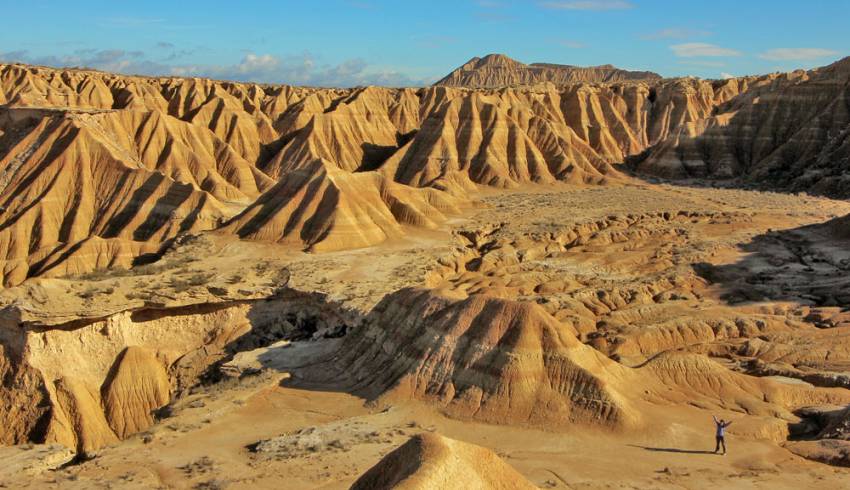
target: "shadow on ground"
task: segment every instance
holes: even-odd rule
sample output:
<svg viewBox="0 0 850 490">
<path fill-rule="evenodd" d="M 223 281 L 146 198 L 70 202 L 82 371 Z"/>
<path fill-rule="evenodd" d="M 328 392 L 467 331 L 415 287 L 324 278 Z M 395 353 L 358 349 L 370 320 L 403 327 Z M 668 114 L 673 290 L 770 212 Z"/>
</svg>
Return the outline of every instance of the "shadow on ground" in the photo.
<svg viewBox="0 0 850 490">
<path fill-rule="evenodd" d="M 652 447 L 648 446 L 634 445 L 630 444 L 629 446 L 655 452 L 668 452 L 672 453 L 693 454 L 718 454 L 713 451 L 703 450 L 693 450 L 677 448 L 661 447 Z"/>
<path fill-rule="evenodd" d="M 693 266 L 696 273 L 709 282 L 724 287 L 722 298 L 732 304 L 769 301 L 785 301 L 816 306 L 850 306 L 850 243 L 843 231 L 848 218 L 842 217 L 820 224 L 779 231 L 771 231 L 757 236 L 740 247 L 746 254 L 741 260 L 731 264 L 715 265 L 707 263 L 698 263 Z"/>
</svg>

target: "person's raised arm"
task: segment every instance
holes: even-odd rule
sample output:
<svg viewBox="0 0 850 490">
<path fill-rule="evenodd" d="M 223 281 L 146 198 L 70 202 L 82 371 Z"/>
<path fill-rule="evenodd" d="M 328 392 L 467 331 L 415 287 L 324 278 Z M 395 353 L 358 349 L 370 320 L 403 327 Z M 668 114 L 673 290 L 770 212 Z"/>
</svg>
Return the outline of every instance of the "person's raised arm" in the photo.
<svg viewBox="0 0 850 490">
<path fill-rule="evenodd" d="M 732 421 L 727 421 L 729 422 L 725 422 L 724 427 L 724 428 L 730 426 L 732 423 Z"/>
<path fill-rule="evenodd" d="M 715 424 L 719 424 L 719 422 L 717 418 L 715 417 L 717 416 L 712 415 L 713 420 Z"/>
</svg>

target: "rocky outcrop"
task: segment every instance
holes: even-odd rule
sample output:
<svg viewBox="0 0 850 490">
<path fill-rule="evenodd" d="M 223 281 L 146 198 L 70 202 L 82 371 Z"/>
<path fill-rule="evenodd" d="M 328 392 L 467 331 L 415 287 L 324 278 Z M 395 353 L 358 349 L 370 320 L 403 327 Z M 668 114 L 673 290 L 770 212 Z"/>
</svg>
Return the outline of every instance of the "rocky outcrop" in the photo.
<svg viewBox="0 0 850 490">
<path fill-rule="evenodd" d="M 119 438 L 109 423 L 103 411 L 100 394 L 85 382 L 73 377 L 61 377 L 53 384 L 54 395 L 50 425 L 44 439 L 52 443 L 58 443 L 73 449 L 79 454 L 90 454 L 105 446 L 118 442 Z M 147 420 L 150 426 L 151 414 L 144 414 L 141 419 L 135 422 L 140 426 Z"/>
<path fill-rule="evenodd" d="M 148 427 L 154 423 L 153 411 L 167 404 L 170 399 L 171 390 L 170 381 L 162 363 L 151 350 L 136 346 L 129 346 L 119 356 L 107 377 L 102 388 L 102 397 L 107 421 L 117 436 L 122 439 Z"/>
<path fill-rule="evenodd" d="M 13 342 L 17 344 L 19 339 L 12 336 L 2 335 L 3 344 L 0 348 L 0 381 L 0 417 L 6 422 L 0 434 L 0 444 L 20 444 L 43 437 L 51 414 L 49 393 L 43 379 L 35 369 L 21 361 L 22 352 L 18 351 L 22 346 L 13 346 Z"/>
<path fill-rule="evenodd" d="M 45 284 L 50 298 L 38 299 L 46 292 L 30 288 L 27 296 L 6 289 L 4 298 L 17 297 L 0 310 L 0 335 L 2 339 L 0 409 L 5 422 L 0 429 L 0 442 L 10 444 L 29 442 L 59 443 L 87 455 L 150 427 L 155 421 L 154 412 L 182 395 L 206 377 L 215 377 L 215 366 L 229 359 L 234 353 L 288 338 L 302 338 L 328 331 L 343 333 L 352 319 L 320 295 L 299 293 L 285 288 L 286 280 L 267 285 L 258 284 L 249 274 L 238 283 L 223 278 L 186 286 L 170 276 L 170 283 L 156 285 L 165 301 L 120 301 L 113 295 L 101 293 L 83 300 L 75 292 Z M 160 277 L 140 276 L 143 283 L 158 283 Z M 134 283 L 139 278 L 125 277 L 126 283 Z"/>
<path fill-rule="evenodd" d="M 178 389 L 192 385 L 208 366 L 227 356 L 231 343 L 251 333 L 252 327 L 246 316 L 251 308 L 248 302 L 207 307 L 195 306 L 193 315 L 187 316 L 186 308 L 154 312 L 153 318 L 146 318 L 150 313 L 144 309 L 116 313 L 100 319 L 82 319 L 49 327 L 43 324 L 26 322 L 11 310 L 5 311 L 4 331 L 16 334 L 24 346 L 23 357 L 16 361 L 16 368 L 35 372 L 49 397 L 45 400 L 48 422 L 40 425 L 40 431 L 30 431 L 27 438 L 38 442 L 60 443 L 83 453 L 89 453 L 150 426 L 153 421 L 153 411 L 167 404 Z M 4 437 L 10 438 L 28 424 L 28 418 L 9 418 L 2 430 Z M 4 390 L 0 395 L 6 404 L 19 393 Z M 193 360 L 192 370 L 182 369 L 183 359 L 187 356 Z"/>
<path fill-rule="evenodd" d="M 419 99 L 417 92 L 411 89 L 399 90 L 371 87 L 366 87 L 355 91 L 333 102 L 332 108 L 318 104 L 306 104 L 286 117 L 293 119 L 292 126 L 286 129 L 292 136 L 273 158 L 262 164 L 262 169 L 273 178 L 277 178 L 321 158 L 348 172 L 372 170 L 378 167 L 408 139 L 414 135 L 420 124 Z M 301 125 L 297 119 L 308 120 Z"/>
<path fill-rule="evenodd" d="M 579 83 L 606 83 L 641 80 L 656 80 L 662 78 L 658 74 L 647 71 L 630 71 L 617 68 L 611 65 L 584 67 L 546 63 L 523 64 L 502 54 L 491 54 L 482 58 L 474 57 L 439 81 L 435 85 L 475 88 L 487 88 L 537 84 L 548 82 L 557 85 L 563 85 Z"/>
<path fill-rule="evenodd" d="M 850 467 L 850 406 L 842 407 L 832 407 L 828 406 L 821 408 L 811 408 L 801 411 L 804 420 L 814 425 L 814 432 L 787 443 L 786 447 L 791 451 L 806 458 L 837 466 Z"/>
<path fill-rule="evenodd" d="M 392 237 L 403 236 L 402 224 L 433 229 L 446 218 L 446 214 L 459 213 L 460 200 L 438 190 L 416 188 L 397 183 L 375 172 L 348 173 L 321 159 L 288 173 L 278 183 L 227 224 L 223 230 L 246 238 L 307 246 L 310 251 L 326 251 L 371 246 Z"/>
</svg>

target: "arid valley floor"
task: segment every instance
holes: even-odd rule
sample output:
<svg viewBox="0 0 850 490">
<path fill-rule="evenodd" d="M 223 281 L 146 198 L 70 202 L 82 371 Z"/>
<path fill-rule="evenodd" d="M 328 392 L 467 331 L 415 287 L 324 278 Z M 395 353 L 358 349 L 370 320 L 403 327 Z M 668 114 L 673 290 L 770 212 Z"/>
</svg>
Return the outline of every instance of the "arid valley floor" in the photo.
<svg viewBox="0 0 850 490">
<path fill-rule="evenodd" d="M 0 65 L 0 242 L 5 288 L 0 291 L 0 459 L 0 488 L 620 488 L 841 489 L 850 485 L 850 184 L 850 58 L 815 71 L 716 81 L 578 72 L 580 79 L 544 80 L 499 56 L 430 88 L 332 90 L 233 84 L 199 79 L 152 79 L 14 65 Z M 730 420 L 727 455 L 714 454 L 714 415 Z"/>
</svg>

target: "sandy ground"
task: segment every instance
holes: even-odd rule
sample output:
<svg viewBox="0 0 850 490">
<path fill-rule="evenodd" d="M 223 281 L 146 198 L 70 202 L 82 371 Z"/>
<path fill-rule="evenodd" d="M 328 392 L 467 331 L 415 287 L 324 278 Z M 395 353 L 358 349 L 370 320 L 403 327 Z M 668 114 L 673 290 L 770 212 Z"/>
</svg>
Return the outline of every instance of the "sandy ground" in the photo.
<svg viewBox="0 0 850 490">
<path fill-rule="evenodd" d="M 730 453 L 725 456 L 713 455 L 713 424 L 702 411 L 685 408 L 658 410 L 658 421 L 648 432 L 626 436 L 584 429 L 561 434 L 526 428 L 494 426 L 449 419 L 420 404 L 366 408 L 362 400 L 344 393 L 279 387 L 278 375 L 262 375 L 220 392 L 202 393 L 184 400 L 173 416 L 147 432 L 105 450 L 94 460 L 21 480 L 20 475 L 0 474 L 8 488 L 235 488 L 344 489 L 385 454 L 417 432 L 431 431 L 491 448 L 535 484 L 543 488 L 595 489 L 599 488 L 670 489 L 692 488 L 845 489 L 850 470 L 808 462 L 769 442 L 729 436 Z M 252 452 L 250 447 L 260 441 L 292 433 L 305 442 L 302 448 L 284 444 L 278 451 Z M 7 447 L 7 454 L 28 450 Z"/>
<path fill-rule="evenodd" d="M 653 422 L 640 433 L 617 434 L 578 426 L 565 434 L 530 428 L 489 425 L 450 419 L 429 407 L 414 402 L 388 406 L 372 406 L 364 400 L 329 387 L 298 388 L 283 368 L 205 388 L 177 402 L 171 414 L 149 430 L 101 451 L 94 459 L 47 471 L 34 462 L 57 458 L 58 450 L 28 446 L 0 448 L 0 458 L 12 462 L 0 470 L 0 485 L 7 488 L 238 488 L 341 489 L 414 433 L 431 431 L 491 448 L 540 488 L 620 488 L 651 489 L 711 488 L 750 489 L 847 488 L 850 471 L 803 460 L 774 442 L 736 435 L 735 426 L 730 429 L 728 456 L 714 455 L 711 413 L 689 406 L 642 406 Z M 600 188 L 535 188 L 481 196 L 482 206 L 432 232 L 417 231 L 400 240 L 367 249 L 324 254 L 303 254 L 272 245 L 216 239 L 216 250 L 200 261 L 214 260 L 220 270 L 230 271 L 261 259 L 291 271 L 290 287 L 319 291 L 353 309 L 365 312 L 386 294 L 405 286 L 422 285 L 440 259 L 460 247 L 452 231 L 500 225 L 502 235 L 525 236 L 611 215 L 681 210 L 730 213 L 730 224 L 688 227 L 692 236 L 680 244 L 684 251 L 709 253 L 717 263 L 735 263 L 748 255 L 740 246 L 771 229 L 798 228 L 850 213 L 850 203 L 798 195 L 666 185 L 630 185 Z M 586 249 L 584 258 L 595 273 L 619 274 L 635 264 L 618 262 L 599 250 Z M 445 276 L 445 283 L 457 288 L 473 279 Z M 725 307 L 721 290 L 703 300 Z M 717 413 L 737 421 L 745 415 L 738 413 Z M 304 348 L 323 349 L 322 340 Z M 637 261 L 645 251 L 629 250 Z M 540 272 L 531 269 L 518 270 L 517 275 Z M 654 240 L 656 248 L 664 245 L 664 240 Z"/>
</svg>

